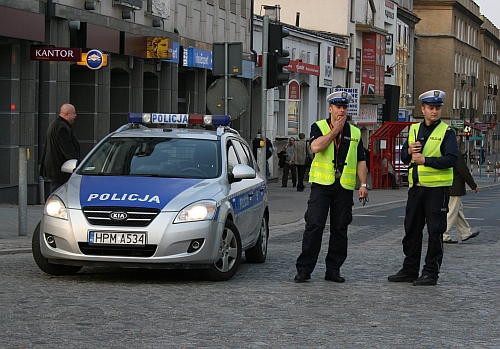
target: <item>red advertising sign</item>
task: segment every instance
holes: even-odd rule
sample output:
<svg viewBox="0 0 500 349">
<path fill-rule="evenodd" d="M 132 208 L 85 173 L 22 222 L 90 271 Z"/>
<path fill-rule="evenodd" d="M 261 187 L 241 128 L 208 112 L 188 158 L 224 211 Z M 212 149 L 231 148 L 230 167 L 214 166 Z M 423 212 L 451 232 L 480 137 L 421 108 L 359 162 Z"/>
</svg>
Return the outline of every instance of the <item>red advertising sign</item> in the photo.
<svg viewBox="0 0 500 349">
<path fill-rule="evenodd" d="M 363 33 L 363 38 L 362 75 L 361 79 L 362 89 L 362 95 L 384 95 L 385 60 L 385 36 L 374 33 Z"/>
<path fill-rule="evenodd" d="M 283 68 L 291 72 L 296 72 L 311 75 L 319 76 L 320 74 L 320 66 L 301 62 L 300 60 L 293 60 L 292 62 L 291 60 L 289 65 L 284 67 Z"/>
<path fill-rule="evenodd" d="M 37 46 L 32 46 L 30 52 L 30 60 L 55 61 L 80 61 L 81 57 L 81 48 L 63 48 L 59 47 Z"/>
<path fill-rule="evenodd" d="M 297 81 L 291 81 L 289 84 L 289 100 L 300 100 L 300 86 Z"/>
<path fill-rule="evenodd" d="M 375 64 L 376 58 L 376 34 L 374 33 L 363 33 L 363 65 L 366 64 Z"/>
</svg>

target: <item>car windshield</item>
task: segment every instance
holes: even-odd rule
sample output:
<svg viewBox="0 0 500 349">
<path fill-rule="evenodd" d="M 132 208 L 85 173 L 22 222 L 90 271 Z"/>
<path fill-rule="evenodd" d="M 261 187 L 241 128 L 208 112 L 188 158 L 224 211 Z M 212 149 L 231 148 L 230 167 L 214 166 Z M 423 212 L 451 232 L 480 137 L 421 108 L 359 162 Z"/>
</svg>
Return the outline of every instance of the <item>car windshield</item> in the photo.
<svg viewBox="0 0 500 349">
<path fill-rule="evenodd" d="M 120 137 L 111 137 L 97 147 L 79 169 L 78 174 L 86 175 L 135 176 L 151 176 L 185 178 L 218 178 L 221 173 L 221 163 L 220 148 L 217 141 L 190 139 L 147 137 L 128 138 Z"/>
</svg>

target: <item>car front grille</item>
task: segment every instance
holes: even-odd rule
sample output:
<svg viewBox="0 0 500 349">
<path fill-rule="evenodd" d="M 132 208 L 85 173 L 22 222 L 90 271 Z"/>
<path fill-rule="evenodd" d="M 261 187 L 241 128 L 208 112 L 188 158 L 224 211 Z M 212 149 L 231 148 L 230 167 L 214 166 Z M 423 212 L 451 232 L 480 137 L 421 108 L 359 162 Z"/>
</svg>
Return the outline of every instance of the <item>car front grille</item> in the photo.
<svg viewBox="0 0 500 349">
<path fill-rule="evenodd" d="M 160 212 L 160 209 L 149 208 L 127 207 L 101 206 L 89 206 L 81 208 L 88 222 L 93 225 L 108 226 L 144 227 L 148 226 Z M 120 214 L 125 213 L 127 217 L 120 220 L 111 218 L 114 212 Z"/>
<path fill-rule="evenodd" d="M 104 256 L 112 256 L 135 257 L 149 257 L 153 256 L 157 248 L 157 245 L 133 246 L 107 245 L 109 246 L 101 245 L 90 245 L 86 242 L 79 242 L 78 244 L 81 252 L 85 255 Z"/>
</svg>

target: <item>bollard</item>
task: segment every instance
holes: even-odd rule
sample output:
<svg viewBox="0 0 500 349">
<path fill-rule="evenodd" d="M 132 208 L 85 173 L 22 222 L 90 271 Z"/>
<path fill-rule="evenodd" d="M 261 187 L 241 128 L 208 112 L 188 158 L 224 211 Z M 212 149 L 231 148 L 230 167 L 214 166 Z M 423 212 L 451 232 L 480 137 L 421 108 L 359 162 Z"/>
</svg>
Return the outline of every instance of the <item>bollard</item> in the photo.
<svg viewBox="0 0 500 349">
<path fill-rule="evenodd" d="M 488 159 L 487 164 L 487 178 L 489 178 L 490 170 L 490 162 Z"/>
</svg>

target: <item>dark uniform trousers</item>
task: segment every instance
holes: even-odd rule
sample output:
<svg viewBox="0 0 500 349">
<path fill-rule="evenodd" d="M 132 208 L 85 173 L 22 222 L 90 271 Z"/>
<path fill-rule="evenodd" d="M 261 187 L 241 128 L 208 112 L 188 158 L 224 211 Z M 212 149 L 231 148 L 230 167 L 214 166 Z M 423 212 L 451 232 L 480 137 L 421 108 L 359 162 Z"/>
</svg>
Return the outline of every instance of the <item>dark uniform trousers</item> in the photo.
<svg viewBox="0 0 500 349">
<path fill-rule="evenodd" d="M 449 187 L 432 187 L 414 186 L 409 189 L 404 225 L 405 229 L 405 236 L 403 239 L 403 250 L 406 257 L 403 264 L 402 272 L 410 276 L 418 276 L 420 266 L 422 247 L 423 229 L 425 224 L 427 224 L 428 238 L 428 245 L 422 275 L 427 275 L 437 280 L 443 257 L 443 243 L 442 236 L 447 227 L 447 217 L 449 198 Z"/>
<path fill-rule="evenodd" d="M 296 264 L 297 271 L 304 271 L 311 274 L 314 269 L 321 249 L 322 237 L 329 211 L 330 211 L 330 233 L 329 246 L 326 261 L 326 272 L 338 271 L 347 257 L 347 247 L 348 243 L 347 232 L 348 226 L 352 220 L 353 191 L 345 189 L 341 187 L 338 179 L 333 185 L 321 185 L 314 182 L 311 186 L 311 192 L 308 203 L 308 207 L 304 216 L 306 223 L 302 245 L 302 252 L 298 258 Z"/>
</svg>

